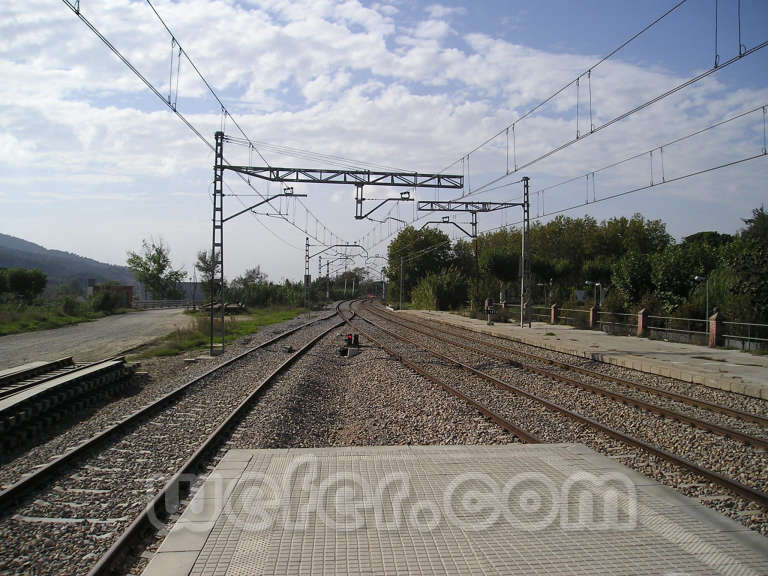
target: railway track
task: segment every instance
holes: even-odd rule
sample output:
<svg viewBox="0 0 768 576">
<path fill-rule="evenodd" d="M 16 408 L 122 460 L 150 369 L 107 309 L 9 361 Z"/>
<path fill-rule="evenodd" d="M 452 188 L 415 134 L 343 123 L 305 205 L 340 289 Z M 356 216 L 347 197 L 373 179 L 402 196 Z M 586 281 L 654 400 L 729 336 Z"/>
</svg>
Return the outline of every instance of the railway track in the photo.
<svg viewBox="0 0 768 576">
<path fill-rule="evenodd" d="M 667 390 L 585 368 L 571 363 L 558 360 L 551 357 L 542 358 L 541 354 L 534 354 L 502 344 L 497 342 L 506 338 L 487 335 L 483 339 L 481 333 L 470 336 L 470 332 L 459 328 L 452 324 L 438 320 L 431 320 L 430 323 L 442 326 L 444 331 L 490 348 L 536 361 L 542 361 L 569 371 L 581 374 L 649 394 L 698 408 L 729 416 L 743 422 L 751 422 L 768 429 L 768 417 L 763 415 L 695 397 L 690 395 Z M 513 339 L 512 342 L 527 348 L 538 348 L 547 354 L 553 351 L 532 344 L 524 343 Z M 566 353 L 557 353 L 564 356 Z"/>
<path fill-rule="evenodd" d="M 0 376 L 0 443 L 6 455 L 36 437 L 43 429 L 67 414 L 75 413 L 96 401 L 122 388 L 130 376 L 135 373 L 136 366 L 126 364 L 123 356 L 93 363 L 74 363 L 70 356 L 53 362 L 36 362 L 5 371 Z"/>
<path fill-rule="evenodd" d="M 403 320 L 367 305 L 366 311 L 388 321 L 448 344 L 502 363 L 507 363 L 550 379 L 608 398 L 626 405 L 631 405 L 666 418 L 671 419 L 768 451 L 768 440 L 764 428 L 768 427 L 768 420 L 759 415 L 733 410 L 728 407 L 710 403 L 707 409 L 717 414 L 727 415 L 738 425 L 744 426 L 744 422 L 736 419 L 735 413 L 748 422 L 759 424 L 751 427 L 752 434 L 735 428 L 719 424 L 704 416 L 686 414 L 676 409 L 642 399 L 616 389 L 609 389 L 604 384 L 619 384 L 625 388 L 645 390 L 650 387 L 627 380 L 603 374 L 532 354 L 517 351 L 501 345 L 485 341 L 452 331 L 444 331 L 453 338 L 443 336 L 432 329 L 427 329 L 415 322 Z M 592 381 L 575 379 L 566 374 L 571 371 L 586 376 Z M 678 400 L 675 393 L 657 397 Z M 466 342 L 473 342 L 483 347 L 467 345 Z M 548 366 L 556 366 L 560 371 L 554 371 Z M 487 349 L 502 351 L 503 355 Z M 529 362 L 519 360 L 521 356 Z"/>
<path fill-rule="evenodd" d="M 481 369 L 470 366 L 468 362 L 431 349 L 421 342 L 408 338 L 358 314 L 356 319 L 347 318 L 348 322 L 372 341 L 423 375 L 429 375 L 430 380 L 441 380 L 445 389 L 466 399 L 494 421 L 503 421 L 503 426 L 510 430 L 517 428 L 541 441 L 581 441 L 610 453 L 625 451 L 629 447 L 665 461 L 705 481 L 717 484 L 730 492 L 765 509 L 768 505 L 768 495 L 760 488 L 739 481 L 720 472 L 703 467 L 693 461 L 592 418 L 532 392 L 490 373 L 492 366 Z M 550 430 L 562 428 L 566 434 L 553 434 Z M 563 425 L 563 415 L 571 422 Z M 514 395 L 515 401 L 510 403 L 510 395 Z M 367 329 L 360 328 L 363 321 Z M 607 437 L 613 442 L 604 443 Z M 524 429 L 520 422 L 526 422 Z"/>
<path fill-rule="evenodd" d="M 335 313 L 285 332 L 237 356 L 193 379 L 108 428 L 0 493 L 0 528 L 4 543 L 0 556 L 0 571 L 36 572 L 42 570 L 52 573 L 71 572 L 97 574 L 106 574 L 126 550 L 151 527 L 150 518 L 171 514 L 166 502 L 176 502 L 186 487 L 186 475 L 204 463 L 232 425 L 242 417 L 272 380 L 305 353 L 322 337 L 341 324 Z"/>
<path fill-rule="evenodd" d="M 17 389 L 21 389 L 33 381 L 37 381 L 53 374 L 62 374 L 77 367 L 71 356 L 52 361 L 38 361 L 7 369 L 0 371 L 0 397 L 4 397 L 11 394 Z"/>
</svg>

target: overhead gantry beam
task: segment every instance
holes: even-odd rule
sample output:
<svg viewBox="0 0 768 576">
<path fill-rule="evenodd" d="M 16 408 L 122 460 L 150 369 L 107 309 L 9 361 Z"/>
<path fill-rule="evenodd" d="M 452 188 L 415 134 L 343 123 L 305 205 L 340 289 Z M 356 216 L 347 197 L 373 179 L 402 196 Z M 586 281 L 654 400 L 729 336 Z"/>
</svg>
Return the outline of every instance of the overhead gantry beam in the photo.
<svg viewBox="0 0 768 576">
<path fill-rule="evenodd" d="M 524 206 L 524 202 L 517 203 L 501 202 L 483 202 L 461 201 L 419 201 L 416 208 L 420 211 L 435 211 L 458 212 L 490 212 L 518 206 Z"/>
<path fill-rule="evenodd" d="M 226 166 L 226 169 L 269 181 L 338 184 L 351 184 L 367 186 L 371 185 L 409 187 L 421 187 L 459 189 L 463 188 L 463 175 L 429 174 L 410 172 L 325 169 L 289 168 L 246 166 Z"/>
</svg>

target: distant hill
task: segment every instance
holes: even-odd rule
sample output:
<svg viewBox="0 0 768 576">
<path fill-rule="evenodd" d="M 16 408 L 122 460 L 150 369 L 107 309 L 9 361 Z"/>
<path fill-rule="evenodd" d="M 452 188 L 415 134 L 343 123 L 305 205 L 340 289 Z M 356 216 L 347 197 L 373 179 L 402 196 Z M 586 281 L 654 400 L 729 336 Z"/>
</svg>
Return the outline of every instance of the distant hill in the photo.
<svg viewBox="0 0 768 576">
<path fill-rule="evenodd" d="M 77 286 L 84 291 L 88 279 L 95 279 L 97 283 L 101 283 L 112 280 L 124 285 L 139 286 L 131 271 L 128 267 L 108 264 L 67 252 L 47 249 L 39 245 L 8 235 L 0 234 L 0 268 L 22 267 L 39 269 L 48 275 L 48 287 L 53 288 L 60 284 L 69 284 L 73 287 Z"/>
</svg>

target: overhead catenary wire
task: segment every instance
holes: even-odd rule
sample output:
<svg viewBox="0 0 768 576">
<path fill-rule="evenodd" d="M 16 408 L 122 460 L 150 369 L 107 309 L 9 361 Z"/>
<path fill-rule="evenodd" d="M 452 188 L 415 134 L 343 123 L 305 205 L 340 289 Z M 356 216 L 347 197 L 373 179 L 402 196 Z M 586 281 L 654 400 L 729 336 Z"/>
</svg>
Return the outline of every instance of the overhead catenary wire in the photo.
<svg viewBox="0 0 768 576">
<path fill-rule="evenodd" d="M 215 145 L 204 136 L 198 128 L 192 124 L 186 116 L 180 112 L 170 99 L 165 97 L 122 53 L 90 20 L 86 18 L 80 9 L 79 3 L 74 3 L 69 0 L 61 0 L 100 40 L 101 40 L 120 61 L 144 83 L 146 87 L 172 111 L 211 151 L 215 152 Z M 183 53 L 219 103 L 222 110 L 222 131 L 225 127 L 224 125 L 227 115 L 231 118 L 234 124 L 240 129 L 234 118 L 229 114 L 224 105 L 186 53 Z M 312 233 L 284 217 L 283 219 L 298 230 L 319 241 Z M 237 175 L 261 197 L 265 198 L 264 194 L 252 185 L 241 173 Z M 225 164 L 232 165 L 225 158 Z M 318 220 L 316 216 L 312 214 L 313 219 Z M 173 40 L 178 44 L 178 39 Z M 170 30 L 166 27 L 170 35 Z M 306 206 L 302 204 L 307 211 Z"/>
<path fill-rule="evenodd" d="M 763 157 L 768 157 L 768 146 L 766 142 L 766 131 L 768 103 L 752 108 L 654 147 L 610 163 L 596 169 L 592 169 L 531 192 L 539 198 L 542 205 L 533 220 L 538 220 L 593 204 L 617 198 L 665 184 L 682 181 L 689 178 L 751 161 Z M 655 151 L 659 151 L 660 162 L 663 162 L 663 150 L 728 124 L 755 114 L 760 114 L 760 122 L 762 130 L 762 145 L 758 152 L 746 155 L 738 159 L 720 163 L 700 170 L 693 170 L 685 174 L 671 178 L 666 176 L 665 169 L 662 164 L 662 180 L 634 187 L 597 198 L 595 190 L 596 176 L 608 170 L 650 155 Z M 545 193 L 569 184 L 585 179 L 592 188 L 592 199 L 587 195 L 587 200 L 563 208 L 547 211 L 542 207 Z M 486 233 L 522 224 L 523 220 L 519 220 L 486 230 L 481 233 Z M 382 243 L 387 239 L 383 239 L 378 243 Z M 521 198 L 516 196 L 513 201 Z"/>
<path fill-rule="evenodd" d="M 443 172 L 458 163 L 469 166 L 470 156 L 506 132 L 508 149 L 510 127 L 513 134 L 513 170 L 509 170 L 509 153 L 507 149 L 507 168 L 506 173 L 472 190 L 470 185 L 466 186 L 469 191 L 454 199 L 458 200 L 494 189 L 489 187 L 565 149 L 588 136 L 615 124 L 690 86 L 716 72 L 768 46 L 768 40 L 763 41 L 749 49 L 741 45 L 739 38 L 739 53 L 723 63 L 719 64 L 719 54 L 716 59 L 715 66 L 679 84 L 657 96 L 596 126 L 592 125 L 591 108 L 591 71 L 611 57 L 646 31 L 683 5 L 688 0 L 683 0 L 649 24 L 570 82 L 532 108 L 512 123 L 444 168 Z M 590 100 L 590 131 L 565 142 L 525 163 L 517 164 L 515 129 L 516 124 L 528 117 L 559 94 L 577 82 L 586 74 L 589 80 Z M 668 146 L 676 141 L 674 141 L 662 146 L 661 154 L 663 163 L 663 146 Z M 424 218 L 414 218 L 410 223 L 415 223 Z M 469 175 L 467 170 L 467 182 L 469 182 Z M 739 25 L 742 18 L 739 13 Z"/>
<path fill-rule="evenodd" d="M 578 75 L 575 79 L 568 82 L 543 100 L 518 117 L 515 121 L 508 125 L 444 168 L 443 171 L 477 151 L 511 128 L 514 132 L 515 125 L 533 114 L 577 82 L 579 78 L 590 72 L 611 58 L 632 42 L 642 35 L 685 4 L 689 0 L 681 0 L 660 16 L 644 27 L 639 31 L 616 47 L 586 70 Z M 514 171 L 518 171 L 516 166 Z"/>
<path fill-rule="evenodd" d="M 616 116 L 597 126 L 592 125 L 591 112 L 591 72 L 645 32 L 683 5 L 688 0 L 682 0 L 612 51 L 593 65 L 522 115 L 509 125 L 502 129 L 444 168 L 443 172 L 460 162 L 469 162 L 470 156 L 503 134 L 511 128 L 513 133 L 513 154 L 515 158 L 513 170 L 509 171 L 507 159 L 507 170 L 505 174 L 498 178 L 494 182 L 502 180 L 512 174 L 517 173 L 565 149 L 589 136 L 598 132 L 639 112 L 722 69 L 768 46 L 768 40 L 763 41 L 749 49 L 742 45 L 739 38 L 739 53 L 720 65 L 717 61 L 713 67 L 691 78 L 623 113 Z M 516 151 L 515 126 L 523 120 L 530 116 L 557 96 L 573 85 L 578 85 L 580 78 L 588 76 L 590 95 L 590 130 L 582 134 L 577 133 L 576 137 L 563 142 L 554 148 L 526 162 L 518 164 Z M 457 199 L 475 194 L 469 186 L 469 192 L 461 195 Z M 739 26 L 741 20 L 739 14 Z"/>
<path fill-rule="evenodd" d="M 220 105 L 222 110 L 231 118 L 233 123 L 238 130 L 245 138 L 250 140 L 244 130 L 231 114 L 224 103 L 202 73 L 199 70 L 189 55 L 184 49 L 176 36 L 158 12 L 150 0 L 145 0 L 160 22 L 184 55 L 208 90 Z M 256 151 L 265 163 L 269 164 L 256 148 Z"/>
</svg>

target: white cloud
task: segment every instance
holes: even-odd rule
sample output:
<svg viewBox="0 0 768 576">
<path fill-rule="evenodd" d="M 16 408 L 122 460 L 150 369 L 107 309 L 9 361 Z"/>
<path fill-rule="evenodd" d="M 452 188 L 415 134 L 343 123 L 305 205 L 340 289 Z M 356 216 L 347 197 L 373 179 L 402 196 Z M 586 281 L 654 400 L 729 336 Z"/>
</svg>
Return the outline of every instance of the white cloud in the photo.
<svg viewBox="0 0 768 576">
<path fill-rule="evenodd" d="M 432 4 L 425 9 L 431 18 L 436 19 L 441 19 L 456 14 L 461 15 L 466 13 L 466 9 L 462 6 L 456 6 L 452 7 L 439 4 Z"/>
<path fill-rule="evenodd" d="M 264 0 L 247 3 L 183 0 L 157 3 L 158 9 L 244 128 L 255 139 L 412 170 L 432 171 L 443 168 L 593 64 L 598 57 L 588 54 L 555 54 L 463 29 L 449 17 L 462 13 L 463 7 L 427 6 L 427 20 L 399 22 L 397 6 L 350 1 Z M 11 80 L 0 84 L 0 160 L 5 208 L 17 208 L 0 219 L 4 230 L 18 222 L 25 201 L 75 204 L 74 199 L 95 207 L 136 199 L 157 204 L 150 226 L 182 206 L 195 231 L 171 227 L 169 242 L 186 244 L 191 255 L 199 247 L 190 239 L 207 236 L 208 202 L 212 155 L 64 6 L 54 9 L 41 0 L 11 5 L 9 18 L 0 24 L 0 76 Z M 737 89 L 712 77 L 532 167 L 540 181 L 554 181 L 662 143 L 752 104 L 768 101 L 768 90 Z M 115 1 L 83 4 L 84 12 L 166 95 L 168 88 L 171 43 L 145 4 Z M 592 73 L 591 86 L 580 85 L 580 130 L 588 131 L 587 89 L 592 91 L 592 122 L 598 125 L 685 80 L 663 68 L 636 65 L 617 59 L 604 63 Z M 576 136 L 574 86 L 516 127 L 516 153 L 519 165 Z M 350 241 L 368 229 L 368 225 L 348 221 L 355 212 L 350 193 L 307 186 L 309 207 Z M 220 125 L 220 110 L 183 60 L 178 108 L 209 138 Z M 715 161 L 726 150 L 737 154 L 752 145 L 755 135 L 749 127 L 700 141 L 687 152 L 668 152 L 668 170 Z M 473 187 L 506 170 L 506 133 L 470 158 Z M 296 276 L 279 253 L 258 252 L 273 277 Z M 718 191 L 713 187 L 678 187 L 677 193 L 718 202 Z M 293 158 L 264 150 L 270 163 L 321 165 L 319 158 Z M 254 228 L 250 222 L 233 225 L 234 239 L 253 238 Z M 266 224 L 300 246 L 289 226 L 268 218 Z M 47 173 L 26 179 L 19 172 L 45 166 Z M 229 271 L 251 264 L 244 250 Z M 247 153 L 229 146 L 226 153 L 248 161 Z M 628 183 L 643 175 L 641 169 L 622 175 Z M 232 186 L 243 192 L 237 179 L 227 177 Z M 52 218 L 40 226 L 57 226 Z M 750 190 L 746 176 L 738 180 Z M 299 208 L 297 223 L 306 217 Z M 68 214 L 73 222 L 84 215 Z"/>
</svg>

